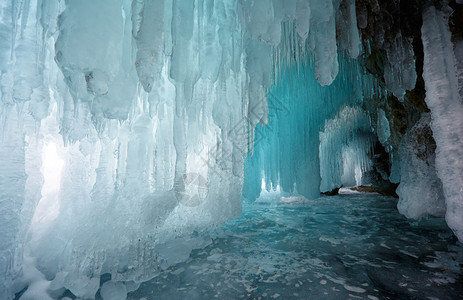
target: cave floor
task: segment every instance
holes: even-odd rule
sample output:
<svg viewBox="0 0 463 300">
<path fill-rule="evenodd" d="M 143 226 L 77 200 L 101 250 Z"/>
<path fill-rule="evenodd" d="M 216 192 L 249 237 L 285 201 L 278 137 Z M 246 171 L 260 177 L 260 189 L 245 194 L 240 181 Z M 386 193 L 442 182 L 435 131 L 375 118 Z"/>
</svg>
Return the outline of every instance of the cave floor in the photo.
<svg viewBox="0 0 463 300">
<path fill-rule="evenodd" d="M 432 218 L 412 223 L 396 211 L 397 199 L 371 194 L 358 194 L 325 197 L 311 201 L 295 197 L 284 198 L 276 197 L 250 204 L 244 204 L 242 216 L 228 222 L 224 225 L 211 231 L 212 243 L 206 247 L 192 252 L 188 261 L 169 268 L 151 280 L 142 284 L 138 290 L 129 294 L 128 299 L 270 299 L 278 298 L 283 299 L 463 299 L 463 245 L 457 241 L 442 219 Z"/>
</svg>

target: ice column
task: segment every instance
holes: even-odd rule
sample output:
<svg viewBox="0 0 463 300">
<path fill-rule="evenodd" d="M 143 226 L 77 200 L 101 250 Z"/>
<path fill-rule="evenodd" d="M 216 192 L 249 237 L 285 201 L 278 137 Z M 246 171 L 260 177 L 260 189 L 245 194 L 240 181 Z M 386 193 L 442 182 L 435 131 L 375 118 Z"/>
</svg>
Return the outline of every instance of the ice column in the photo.
<svg viewBox="0 0 463 300">
<path fill-rule="evenodd" d="M 20 122 L 16 116 L 7 122 L 2 122 L 0 128 L 1 132 L 0 143 L 0 158 L 2 161 L 2 166 L 0 170 L 0 225 L 0 265 L 0 298 L 7 299 L 9 295 L 12 282 L 18 272 L 21 261 L 21 252 L 22 248 L 19 244 L 18 237 L 21 226 L 20 212 L 24 201 L 26 177 L 25 168 L 25 148 L 24 133 L 21 132 L 18 122 Z"/>
<path fill-rule="evenodd" d="M 446 222 L 460 240 L 463 240 L 463 120 L 463 102 L 458 91 L 458 83 L 455 56 L 453 45 L 450 39 L 450 34 L 447 22 L 448 12 L 439 11 L 432 7 L 428 7 L 423 13 L 424 22 L 422 28 L 422 38 L 424 50 L 424 66 L 423 77 L 425 81 L 426 95 L 426 102 L 431 111 L 432 122 L 431 126 L 437 147 L 436 152 L 436 167 L 437 173 L 442 182 L 446 205 Z M 444 10 L 449 9 L 444 6 Z"/>
</svg>

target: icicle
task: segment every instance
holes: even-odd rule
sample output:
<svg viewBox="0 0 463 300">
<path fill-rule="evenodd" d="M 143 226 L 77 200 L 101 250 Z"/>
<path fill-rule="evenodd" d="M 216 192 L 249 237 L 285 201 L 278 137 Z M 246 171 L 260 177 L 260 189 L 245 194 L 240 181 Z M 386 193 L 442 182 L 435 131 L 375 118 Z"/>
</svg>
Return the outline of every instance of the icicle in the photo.
<svg viewBox="0 0 463 300">
<path fill-rule="evenodd" d="M 457 72 L 455 68 L 455 55 L 451 41 L 446 14 L 432 7 L 428 7 L 423 13 L 423 18 L 422 37 L 424 52 L 424 64 L 423 77 L 426 88 L 426 103 L 430 109 L 432 118 L 431 127 L 437 145 L 435 162 L 437 173 L 442 182 L 446 205 L 446 222 L 455 233 L 459 240 L 463 240 L 463 205 L 462 201 L 463 181 L 463 169 L 462 165 L 463 149 L 463 103 L 459 96 Z"/>
</svg>

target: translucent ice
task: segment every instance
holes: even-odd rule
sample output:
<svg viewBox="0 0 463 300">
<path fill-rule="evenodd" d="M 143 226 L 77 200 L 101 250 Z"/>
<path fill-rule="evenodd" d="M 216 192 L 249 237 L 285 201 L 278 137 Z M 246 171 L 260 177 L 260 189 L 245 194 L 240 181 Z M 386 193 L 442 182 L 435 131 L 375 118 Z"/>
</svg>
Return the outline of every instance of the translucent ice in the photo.
<svg viewBox="0 0 463 300">
<path fill-rule="evenodd" d="M 163 38 L 164 24 L 164 1 L 133 1 L 132 6 L 133 10 L 132 17 L 133 25 L 132 32 L 137 44 L 137 57 L 135 63 L 137 73 L 145 91 L 149 93 L 152 90 L 155 79 L 158 79 L 162 70 L 163 62 L 163 58 L 164 42 Z"/>
</svg>

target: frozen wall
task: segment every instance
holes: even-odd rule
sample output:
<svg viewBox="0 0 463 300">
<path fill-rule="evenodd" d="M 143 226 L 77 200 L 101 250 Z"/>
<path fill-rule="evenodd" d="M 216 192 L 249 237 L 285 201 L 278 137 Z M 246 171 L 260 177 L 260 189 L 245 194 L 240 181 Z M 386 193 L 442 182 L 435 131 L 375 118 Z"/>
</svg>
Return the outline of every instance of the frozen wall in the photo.
<svg viewBox="0 0 463 300">
<path fill-rule="evenodd" d="M 190 250 L 209 241 L 181 238 L 187 233 L 220 223 L 240 214 L 244 159 L 253 145 L 255 124 L 267 122 L 268 105 L 266 96 L 281 62 L 291 54 L 277 49 L 297 49 L 282 23 L 297 25 L 301 43 L 308 43 L 315 56 L 315 72 L 320 84 L 331 84 L 338 71 L 335 23 L 337 1 L 320 6 L 319 1 L 182 1 L 178 0 L 58 1 L 2 1 L 0 35 L 5 42 L 0 46 L 2 135 L 0 150 L 2 161 L 0 176 L 2 238 L 0 252 L 1 298 L 9 298 L 27 286 L 23 299 L 48 298 L 46 291 L 69 289 L 76 297 L 93 298 L 99 287 L 100 274 L 110 273 L 114 282 L 123 282 L 125 291 L 134 288 L 132 283 L 147 280 L 160 269 L 186 258 Z M 353 1 L 346 8 L 348 24 L 352 24 Z M 113 289 L 120 289 L 119 283 L 106 284 L 102 295 Z M 352 50 L 356 47 L 356 39 L 345 41 Z M 326 37 L 317 28 L 326 28 L 329 33 Z"/>
<path fill-rule="evenodd" d="M 30 286 L 23 299 L 46 299 L 45 290 L 69 289 L 77 297 L 93 298 L 99 287 L 100 274 L 107 273 L 128 287 L 132 281 L 141 282 L 155 275 L 156 270 L 186 258 L 192 248 L 209 242 L 191 238 L 188 243 L 177 237 L 222 222 L 241 213 L 242 167 L 248 144 L 248 79 L 246 72 L 253 59 L 246 59 L 241 24 L 241 7 L 234 0 L 215 3 L 201 1 L 190 7 L 183 1 L 14 1 L 1 3 L 1 38 L 12 43 L 1 43 L 1 152 L 2 164 L 0 169 L 1 213 L 0 298 L 8 299 L 25 287 Z M 261 75 L 262 81 L 255 80 L 257 97 L 265 99 L 265 85 L 270 85 L 270 75 Z M 171 247 L 184 249 L 182 253 L 172 254 Z M 242 121 L 243 128 L 231 127 Z M 264 114 L 255 114 L 256 123 Z M 257 51 L 251 45 L 248 51 Z M 256 74 L 261 66 L 257 63 Z"/>
</svg>

